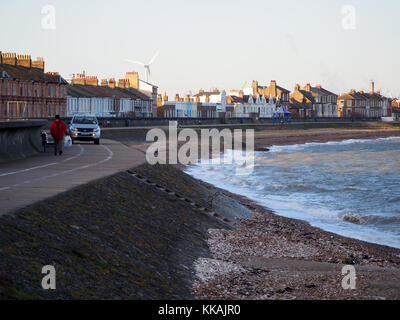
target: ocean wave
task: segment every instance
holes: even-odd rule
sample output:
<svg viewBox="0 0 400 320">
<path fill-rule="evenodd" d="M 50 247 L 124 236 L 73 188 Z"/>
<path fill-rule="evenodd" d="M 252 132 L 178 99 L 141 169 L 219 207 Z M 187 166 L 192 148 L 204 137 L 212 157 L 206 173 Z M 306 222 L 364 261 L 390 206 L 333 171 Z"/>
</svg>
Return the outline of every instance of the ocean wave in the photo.
<svg viewBox="0 0 400 320">
<path fill-rule="evenodd" d="M 354 186 L 347 186 L 345 187 L 341 190 L 348 191 L 368 191 L 368 189 Z"/>
<path fill-rule="evenodd" d="M 277 146 L 272 146 L 269 152 L 259 152 L 254 154 L 254 171 L 246 177 L 239 176 L 235 170 L 239 164 L 223 164 L 208 168 L 202 165 L 191 166 L 188 172 L 196 177 L 232 192 L 241 194 L 273 210 L 278 214 L 288 217 L 308 221 L 313 225 L 328 231 L 372 242 L 400 247 L 400 205 L 399 185 L 395 182 L 399 181 L 400 166 L 398 156 L 400 136 L 375 139 L 352 139 L 322 143 L 312 143 Z M 339 147 L 335 146 L 347 144 L 351 146 Z M 360 150 L 365 147 L 369 152 Z M 382 175 L 382 171 L 389 172 Z"/>
<path fill-rule="evenodd" d="M 326 192 L 331 192 L 335 190 L 332 190 L 316 186 L 317 185 L 301 184 L 287 184 L 285 188 L 289 190 L 309 191 Z"/>
<path fill-rule="evenodd" d="M 317 142 L 308 142 L 303 144 L 281 145 L 274 145 L 269 147 L 269 153 L 275 153 L 295 151 L 301 150 L 307 147 L 317 146 L 336 145 L 346 145 L 364 143 L 371 143 L 380 141 L 384 141 L 399 140 L 400 142 L 400 137 L 396 136 L 389 137 L 372 139 L 347 139 L 339 141 Z"/>
<path fill-rule="evenodd" d="M 392 203 L 399 202 L 400 200 L 400 196 L 396 197 L 395 197 L 388 200 L 388 202 Z"/>
<path fill-rule="evenodd" d="M 380 225 L 389 225 L 400 224 L 400 217 L 398 216 L 389 216 L 371 215 L 366 215 L 365 218 L 366 223 Z"/>
</svg>

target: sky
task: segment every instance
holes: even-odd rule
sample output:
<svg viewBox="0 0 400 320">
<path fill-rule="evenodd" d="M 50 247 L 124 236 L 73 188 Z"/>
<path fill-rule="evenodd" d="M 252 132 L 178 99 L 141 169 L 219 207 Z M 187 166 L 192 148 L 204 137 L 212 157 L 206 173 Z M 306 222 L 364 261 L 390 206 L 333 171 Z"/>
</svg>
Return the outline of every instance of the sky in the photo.
<svg viewBox="0 0 400 320">
<path fill-rule="evenodd" d="M 368 90 L 370 81 L 374 79 L 376 90 L 380 89 L 389 96 L 398 97 L 400 93 L 399 69 L 400 1 L 396 0 L 228 0 L 125 0 L 67 0 L 0 0 L 0 51 L 44 57 L 47 71 L 59 71 L 66 79 L 85 70 L 87 75 L 95 75 L 101 78 L 124 78 L 126 71 L 137 71 L 144 80 L 144 72 L 141 66 L 128 63 L 125 59 L 148 62 L 159 49 L 160 53 L 151 67 L 152 79 L 162 94 L 165 90 L 171 98 L 177 93 L 183 94 L 216 88 L 228 90 L 241 88 L 246 82 L 249 86 L 252 80 L 258 80 L 260 85 L 269 84 L 270 80 L 276 80 L 277 84 L 293 91 L 295 84 L 319 84 L 336 93 L 346 92 L 353 88 L 357 90 Z"/>
</svg>

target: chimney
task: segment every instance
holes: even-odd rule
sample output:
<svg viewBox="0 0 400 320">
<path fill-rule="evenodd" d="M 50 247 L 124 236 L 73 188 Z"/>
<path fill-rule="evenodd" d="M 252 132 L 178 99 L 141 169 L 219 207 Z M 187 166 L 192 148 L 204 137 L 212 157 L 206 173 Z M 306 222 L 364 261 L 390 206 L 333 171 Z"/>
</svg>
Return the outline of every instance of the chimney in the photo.
<svg viewBox="0 0 400 320">
<path fill-rule="evenodd" d="M 311 87 L 310 83 L 307 83 L 304 89 L 305 91 L 310 92 L 311 92 Z"/>
<path fill-rule="evenodd" d="M 97 86 L 98 86 L 98 80 L 97 76 L 87 76 L 86 79 L 86 85 Z"/>
<path fill-rule="evenodd" d="M 299 84 L 295 84 L 295 89 L 294 87 L 295 91 L 301 90 L 300 89 L 300 85 Z"/>
<path fill-rule="evenodd" d="M 86 81 L 85 72 L 84 70 L 82 74 L 75 74 L 77 75 L 73 77 L 72 82 L 74 84 L 82 85 L 86 85 Z"/>
<path fill-rule="evenodd" d="M 31 67 L 34 68 L 38 69 L 42 71 L 44 71 L 44 61 L 43 57 L 37 57 L 37 59 L 33 61 L 31 61 Z"/>
<path fill-rule="evenodd" d="M 2 52 L 0 50 L 0 65 L 3 64 Z"/>
<path fill-rule="evenodd" d="M 205 90 L 201 89 L 200 88 L 199 93 L 204 93 L 204 91 Z"/>
<path fill-rule="evenodd" d="M 239 96 L 242 100 L 244 96 L 244 94 L 243 90 L 240 90 L 239 92 Z"/>
<path fill-rule="evenodd" d="M 163 106 L 162 96 L 163 95 L 159 94 L 157 96 L 157 107 L 159 107 Z"/>
<path fill-rule="evenodd" d="M 316 87 L 318 89 L 322 89 L 322 86 L 319 84 L 317 84 Z"/>
<path fill-rule="evenodd" d="M 355 89 L 351 89 L 350 92 L 351 94 L 355 94 Z"/>
<path fill-rule="evenodd" d="M 374 94 L 374 82 L 375 81 L 371 80 L 370 85 L 370 93 L 373 94 Z"/>
<path fill-rule="evenodd" d="M 360 94 L 364 94 L 364 91 L 362 90 L 361 89 Z"/>
<path fill-rule="evenodd" d="M 258 81 L 254 80 L 253 79 L 252 84 L 253 94 L 257 94 L 258 92 Z"/>
<path fill-rule="evenodd" d="M 120 79 L 118 80 L 118 84 L 117 86 L 122 89 L 128 88 L 129 86 L 129 80 L 125 79 Z"/>
<path fill-rule="evenodd" d="M 126 76 L 125 78 L 129 81 L 128 85 L 130 88 L 139 89 L 139 79 L 138 72 L 126 72 Z"/>
<path fill-rule="evenodd" d="M 180 99 L 179 94 L 176 94 L 175 97 L 175 101 L 180 101 Z"/>
<path fill-rule="evenodd" d="M 165 91 L 164 95 L 163 99 L 165 100 L 163 101 L 168 101 L 168 97 Z"/>
<path fill-rule="evenodd" d="M 207 95 L 206 96 L 205 102 L 209 103 L 210 101 L 210 97 L 211 96 Z"/>
<path fill-rule="evenodd" d="M 109 79 L 108 85 L 109 87 L 114 89 L 116 86 L 116 82 L 114 78 L 110 78 L 112 79 Z"/>
<path fill-rule="evenodd" d="M 16 65 L 19 66 L 21 66 L 27 68 L 31 68 L 32 64 L 31 57 L 30 55 L 17 55 Z"/>
<path fill-rule="evenodd" d="M 14 53 L 2 53 L 2 63 L 5 64 L 15 66 L 16 64 L 16 59 L 17 61 L 16 54 Z"/>
<path fill-rule="evenodd" d="M 187 94 L 185 100 L 185 102 L 190 102 L 190 96 L 191 95 Z"/>
<path fill-rule="evenodd" d="M 196 102 L 200 102 L 200 97 L 198 96 L 196 96 Z"/>
<path fill-rule="evenodd" d="M 101 86 L 108 86 L 108 80 L 106 79 L 102 79 L 101 82 Z"/>
</svg>

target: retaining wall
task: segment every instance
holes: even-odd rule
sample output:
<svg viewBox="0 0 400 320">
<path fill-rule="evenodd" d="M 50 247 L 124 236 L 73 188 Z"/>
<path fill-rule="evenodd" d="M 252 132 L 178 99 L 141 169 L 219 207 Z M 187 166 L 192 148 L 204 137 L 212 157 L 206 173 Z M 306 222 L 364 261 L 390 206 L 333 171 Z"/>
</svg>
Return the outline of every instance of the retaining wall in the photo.
<svg viewBox="0 0 400 320">
<path fill-rule="evenodd" d="M 18 120 L 16 121 L 0 121 L 0 163 L 30 156 L 41 151 L 41 135 L 40 137 L 41 128 L 47 124 L 47 120 Z"/>
</svg>

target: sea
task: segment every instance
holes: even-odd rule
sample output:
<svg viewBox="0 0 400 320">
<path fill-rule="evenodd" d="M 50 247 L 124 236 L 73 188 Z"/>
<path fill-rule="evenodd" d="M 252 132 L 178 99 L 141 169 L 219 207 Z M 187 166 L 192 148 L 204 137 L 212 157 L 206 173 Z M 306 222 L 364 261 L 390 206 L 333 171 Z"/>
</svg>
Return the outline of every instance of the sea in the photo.
<svg viewBox="0 0 400 320">
<path fill-rule="evenodd" d="M 278 215 L 307 221 L 313 226 L 344 236 L 393 247 L 400 248 L 400 136 L 375 139 L 354 139 L 321 143 L 310 143 L 268 147 L 270 151 L 258 151 L 251 155 L 254 165 L 248 174 L 238 174 L 237 167 L 244 165 L 236 162 L 215 164 L 203 162 L 190 166 L 186 171 L 191 176 L 232 192 L 242 195 L 272 210 Z"/>
</svg>

